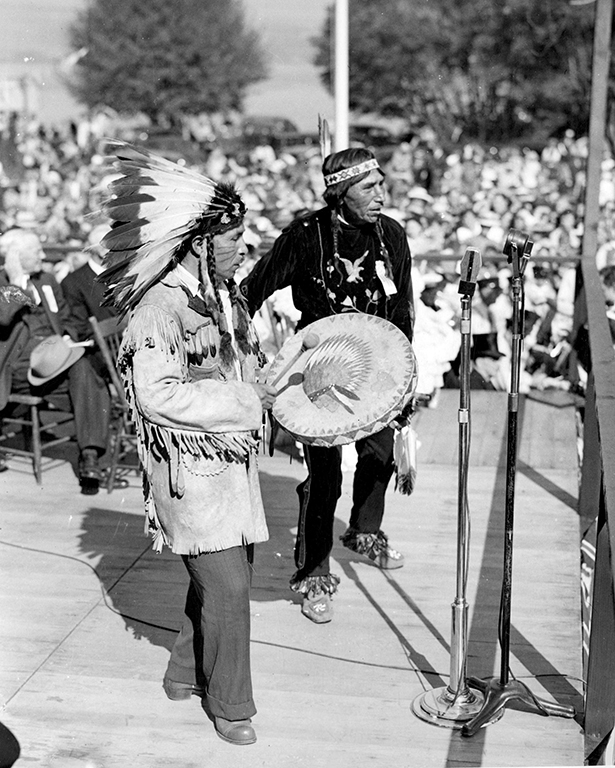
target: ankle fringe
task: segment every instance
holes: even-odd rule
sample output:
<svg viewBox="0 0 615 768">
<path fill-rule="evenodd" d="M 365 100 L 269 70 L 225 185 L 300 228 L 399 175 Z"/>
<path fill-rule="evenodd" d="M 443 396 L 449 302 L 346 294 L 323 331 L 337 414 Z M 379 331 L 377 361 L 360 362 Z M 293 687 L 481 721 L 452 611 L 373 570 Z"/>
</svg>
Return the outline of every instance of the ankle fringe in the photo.
<svg viewBox="0 0 615 768">
<path fill-rule="evenodd" d="M 308 576 L 296 582 L 295 576 L 291 579 L 290 586 L 291 590 L 304 595 L 310 598 L 314 597 L 322 593 L 332 595 L 336 594 L 340 579 L 338 576 L 332 573 L 320 576 Z"/>
<path fill-rule="evenodd" d="M 376 552 L 382 550 L 386 550 L 388 543 L 388 537 L 381 529 L 376 533 L 360 533 L 353 529 L 349 529 L 344 533 L 340 537 L 342 544 L 356 553 L 369 556 L 371 552 Z"/>
</svg>

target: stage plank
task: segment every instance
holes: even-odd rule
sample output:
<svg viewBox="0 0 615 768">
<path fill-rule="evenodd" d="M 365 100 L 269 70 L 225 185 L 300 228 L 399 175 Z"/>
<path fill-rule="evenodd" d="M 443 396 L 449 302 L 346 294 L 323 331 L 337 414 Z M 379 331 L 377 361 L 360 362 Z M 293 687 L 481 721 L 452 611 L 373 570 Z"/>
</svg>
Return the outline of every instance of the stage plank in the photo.
<svg viewBox="0 0 615 768">
<path fill-rule="evenodd" d="M 218 740 L 198 701 L 170 702 L 161 691 L 161 680 L 182 614 L 187 579 L 180 559 L 166 552 L 156 556 L 143 534 L 141 485 L 136 478 L 125 491 L 88 497 L 79 495 L 71 466 L 61 462 L 45 471 L 43 487 L 37 487 L 26 465 L 11 460 L 11 471 L 1 474 L 0 641 L 1 719 L 20 739 L 23 762 L 48 768 L 170 768 L 260 766 L 322 768 L 480 766 L 582 766 L 583 736 L 577 720 L 547 718 L 509 708 L 502 719 L 470 738 L 424 722 L 413 715 L 413 702 L 424 692 L 449 683 L 451 611 L 456 585 L 458 391 L 443 392 L 437 408 L 422 411 L 415 422 L 421 443 L 416 491 L 409 498 L 389 490 L 384 529 L 406 558 L 405 568 L 385 573 L 342 547 L 337 539 L 347 525 L 351 503 L 350 475 L 346 475 L 336 520 L 333 570 L 342 577 L 332 623 L 317 627 L 301 615 L 296 596 L 288 588 L 297 515 L 296 484 L 305 476 L 304 466 L 282 454 L 260 458 L 261 478 L 271 536 L 257 551 L 252 598 L 252 649 L 258 743 L 239 750 Z M 573 410 L 524 402 L 516 489 L 510 671 L 540 697 L 582 708 L 575 434 Z M 471 521 L 467 597 L 469 605 L 468 674 L 487 678 L 498 675 L 500 659 L 497 635 L 502 565 L 505 478 L 506 398 L 502 393 L 478 393 L 472 400 L 472 453 L 468 492 Z"/>
</svg>

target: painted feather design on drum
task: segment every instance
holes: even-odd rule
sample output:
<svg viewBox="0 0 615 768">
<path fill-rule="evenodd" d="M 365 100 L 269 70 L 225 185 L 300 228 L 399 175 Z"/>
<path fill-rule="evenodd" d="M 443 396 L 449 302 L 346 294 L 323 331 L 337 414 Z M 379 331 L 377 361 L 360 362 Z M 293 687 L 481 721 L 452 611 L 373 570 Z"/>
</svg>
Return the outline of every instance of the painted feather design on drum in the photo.
<svg viewBox="0 0 615 768">
<path fill-rule="evenodd" d="M 326 408 L 334 413 L 340 406 L 350 413 L 354 413 L 353 405 L 359 400 L 358 390 L 366 382 L 368 369 L 370 364 L 370 347 L 356 335 L 340 334 L 331 337 L 319 344 L 310 357 L 303 372 L 303 388 L 309 400 L 319 408 Z"/>
</svg>

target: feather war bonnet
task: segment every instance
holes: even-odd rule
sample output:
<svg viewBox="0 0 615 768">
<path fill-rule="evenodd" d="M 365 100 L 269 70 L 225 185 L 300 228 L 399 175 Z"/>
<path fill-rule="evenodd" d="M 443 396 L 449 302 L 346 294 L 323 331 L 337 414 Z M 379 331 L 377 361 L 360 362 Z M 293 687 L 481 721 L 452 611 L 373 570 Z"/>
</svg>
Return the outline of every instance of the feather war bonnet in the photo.
<svg viewBox="0 0 615 768">
<path fill-rule="evenodd" d="M 146 291 L 177 263 L 189 241 L 196 235 L 211 236 L 239 226 L 245 214 L 245 205 L 232 185 L 216 182 L 198 173 L 138 147 L 119 141 L 110 141 L 115 154 L 114 167 L 119 176 L 108 185 L 110 195 L 103 204 L 104 211 L 111 220 L 111 227 L 100 243 L 106 250 L 103 263 L 104 270 L 98 279 L 107 285 L 104 303 L 113 305 L 122 313 L 136 306 Z"/>
</svg>

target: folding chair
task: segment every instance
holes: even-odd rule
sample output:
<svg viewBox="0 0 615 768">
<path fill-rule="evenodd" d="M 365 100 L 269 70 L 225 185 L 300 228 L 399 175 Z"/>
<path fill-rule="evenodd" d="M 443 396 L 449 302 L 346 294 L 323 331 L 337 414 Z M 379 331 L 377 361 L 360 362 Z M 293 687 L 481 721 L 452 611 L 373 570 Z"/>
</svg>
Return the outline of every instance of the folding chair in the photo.
<svg viewBox="0 0 615 768">
<path fill-rule="evenodd" d="M 118 354 L 126 321 L 114 317 L 99 321 L 92 315 L 89 319 L 95 341 L 103 357 L 110 378 L 112 399 L 107 454 L 109 458 L 108 475 L 106 481 L 107 491 L 111 493 L 120 474 L 126 474 L 132 471 L 139 473 L 141 468 L 137 457 L 137 438 L 134 425 L 129 419 L 129 410 L 117 366 Z"/>
</svg>

